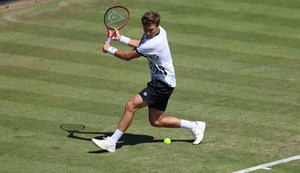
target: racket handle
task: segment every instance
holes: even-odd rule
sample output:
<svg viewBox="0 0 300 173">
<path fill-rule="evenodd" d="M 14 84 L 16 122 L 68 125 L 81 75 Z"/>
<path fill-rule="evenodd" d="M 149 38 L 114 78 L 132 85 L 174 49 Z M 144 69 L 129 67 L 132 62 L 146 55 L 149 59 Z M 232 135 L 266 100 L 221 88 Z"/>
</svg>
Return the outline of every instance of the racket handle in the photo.
<svg viewBox="0 0 300 173">
<path fill-rule="evenodd" d="M 106 41 L 109 43 L 111 42 L 111 38 L 108 37 Z"/>
</svg>

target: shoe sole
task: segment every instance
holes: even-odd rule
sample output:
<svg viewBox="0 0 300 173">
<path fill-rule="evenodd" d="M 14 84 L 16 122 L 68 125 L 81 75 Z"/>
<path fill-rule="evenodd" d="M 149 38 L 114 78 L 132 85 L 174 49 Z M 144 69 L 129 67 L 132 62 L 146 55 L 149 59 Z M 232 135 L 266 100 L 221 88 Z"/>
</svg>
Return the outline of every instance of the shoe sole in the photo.
<svg viewBox="0 0 300 173">
<path fill-rule="evenodd" d="M 115 152 L 115 149 L 107 149 L 103 147 L 102 146 L 97 144 L 97 139 L 92 139 L 92 141 L 95 145 L 103 150 L 110 152 Z"/>
</svg>

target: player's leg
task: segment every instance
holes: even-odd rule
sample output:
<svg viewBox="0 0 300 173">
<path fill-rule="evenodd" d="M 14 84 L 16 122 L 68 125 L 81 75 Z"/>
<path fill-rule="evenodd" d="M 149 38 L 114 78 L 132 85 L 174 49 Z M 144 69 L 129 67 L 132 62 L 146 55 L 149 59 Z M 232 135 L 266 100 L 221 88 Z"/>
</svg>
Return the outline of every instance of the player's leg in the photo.
<svg viewBox="0 0 300 173">
<path fill-rule="evenodd" d="M 148 105 L 147 101 L 143 100 L 141 96 L 138 94 L 136 95 L 127 101 L 124 112 L 123 116 L 118 126 L 118 129 L 123 132 L 125 132 L 131 124 L 132 122 L 136 111 L 142 108 L 147 106 Z"/>
<path fill-rule="evenodd" d="M 164 111 L 159 110 L 155 108 L 150 108 L 148 109 L 149 113 L 149 121 L 152 126 L 157 127 L 162 127 L 175 128 L 179 128 L 180 126 L 180 119 L 176 118 L 177 117 L 168 116 L 164 116 Z"/>
<path fill-rule="evenodd" d="M 143 100 L 141 96 L 138 93 L 137 95 L 128 100 L 125 106 L 125 108 L 123 116 L 118 126 L 118 127 L 114 133 L 111 137 L 104 138 L 103 140 L 93 139 L 92 140 L 95 144 L 104 150 L 106 150 L 110 152 L 114 152 L 116 148 L 116 144 L 117 142 L 128 128 L 131 124 L 133 120 L 135 112 L 140 109 L 146 106 L 147 106 L 147 102 Z"/>
<path fill-rule="evenodd" d="M 192 143 L 195 144 L 200 144 L 204 136 L 205 126 L 206 128 L 206 124 L 205 122 L 197 121 L 191 121 L 175 118 L 177 117 L 168 116 L 164 116 L 164 111 L 154 108 L 149 108 L 149 121 L 152 126 L 158 127 L 177 128 L 184 128 L 189 129 L 192 133 L 195 139 L 196 140 Z"/>
</svg>

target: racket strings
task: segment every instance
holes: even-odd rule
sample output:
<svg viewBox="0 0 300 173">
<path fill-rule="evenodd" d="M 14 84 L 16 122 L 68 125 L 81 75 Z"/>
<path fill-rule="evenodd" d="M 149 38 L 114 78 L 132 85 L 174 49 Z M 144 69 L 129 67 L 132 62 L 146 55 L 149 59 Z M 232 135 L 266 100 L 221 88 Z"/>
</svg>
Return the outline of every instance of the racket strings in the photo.
<svg viewBox="0 0 300 173">
<path fill-rule="evenodd" d="M 127 21 L 129 17 L 129 15 L 127 11 L 125 9 L 121 8 L 113 8 L 108 11 L 107 12 L 105 16 L 105 21 L 106 25 L 110 28 L 118 28 L 124 25 Z"/>
</svg>

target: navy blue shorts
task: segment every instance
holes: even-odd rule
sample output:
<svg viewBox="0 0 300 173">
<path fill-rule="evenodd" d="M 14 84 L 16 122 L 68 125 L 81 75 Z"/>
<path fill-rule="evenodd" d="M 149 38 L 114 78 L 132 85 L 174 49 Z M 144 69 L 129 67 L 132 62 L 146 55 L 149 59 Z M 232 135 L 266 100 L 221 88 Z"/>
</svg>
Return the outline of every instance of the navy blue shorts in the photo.
<svg viewBox="0 0 300 173">
<path fill-rule="evenodd" d="M 148 82 L 147 87 L 140 92 L 139 94 L 143 99 L 147 101 L 149 105 L 147 106 L 150 108 L 155 108 L 162 111 L 165 111 L 168 103 L 168 101 L 174 89 L 174 88 L 168 86 L 168 85 L 161 81 L 157 80 L 151 81 L 152 82 Z"/>
</svg>

